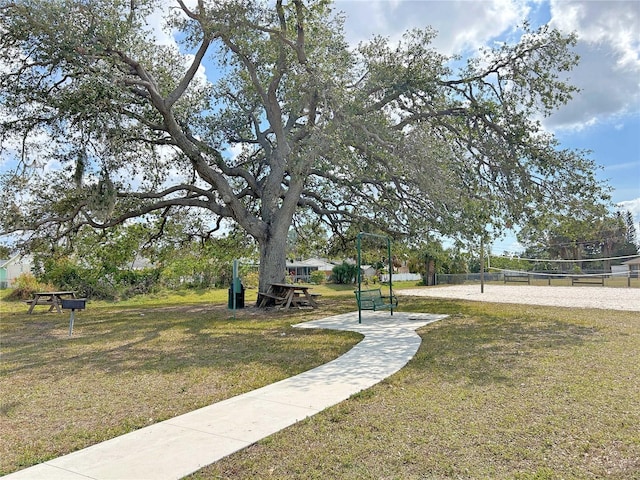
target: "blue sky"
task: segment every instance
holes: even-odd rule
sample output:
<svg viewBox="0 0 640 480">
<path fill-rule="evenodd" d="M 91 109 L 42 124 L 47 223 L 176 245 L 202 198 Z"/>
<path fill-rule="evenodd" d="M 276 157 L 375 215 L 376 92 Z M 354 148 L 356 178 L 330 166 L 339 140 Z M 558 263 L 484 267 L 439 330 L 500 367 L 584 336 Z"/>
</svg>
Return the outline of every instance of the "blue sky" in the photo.
<svg viewBox="0 0 640 480">
<path fill-rule="evenodd" d="M 571 74 L 570 82 L 582 89 L 572 102 L 544 121 L 545 128 L 555 133 L 562 147 L 591 150 L 590 157 L 602 168 L 596 172 L 599 179 L 608 181 L 613 188 L 612 199 L 624 209 L 633 212 L 636 222 L 640 222 L 640 0 L 617 1 L 601 0 L 580 1 L 560 0 L 529 1 L 521 0 L 483 0 L 479 1 L 441 0 L 393 0 L 379 1 L 339 0 L 335 6 L 346 14 L 346 30 L 349 41 L 354 44 L 378 34 L 395 39 L 408 29 L 430 25 L 440 33 L 433 45 L 445 54 L 473 55 L 480 47 L 519 37 L 517 26 L 527 19 L 533 27 L 548 23 L 566 32 L 576 32 L 578 36 L 577 52 L 581 57 L 581 63 Z M 512 235 L 493 243 L 494 253 L 521 249 Z"/>
</svg>

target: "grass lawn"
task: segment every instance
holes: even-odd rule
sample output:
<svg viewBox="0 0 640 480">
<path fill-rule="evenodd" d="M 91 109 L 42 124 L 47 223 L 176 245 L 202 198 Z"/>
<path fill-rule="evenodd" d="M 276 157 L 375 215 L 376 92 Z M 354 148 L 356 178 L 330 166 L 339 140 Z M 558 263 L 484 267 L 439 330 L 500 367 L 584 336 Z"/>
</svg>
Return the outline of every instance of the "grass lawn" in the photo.
<svg viewBox="0 0 640 480">
<path fill-rule="evenodd" d="M 482 478 L 536 479 L 579 478 L 640 479 L 640 319 L 637 312 L 570 309 L 400 297 L 401 310 L 451 314 L 449 319 L 421 328 L 422 344 L 415 358 L 401 371 L 376 386 L 194 474 L 191 479 L 244 478 L 369 478 L 373 479 Z M 289 324 L 354 310 L 353 290 L 321 288 L 321 308 L 313 311 L 239 310 L 234 320 L 226 305 L 226 291 L 150 297 L 114 304 L 94 302 L 77 314 L 73 337 L 68 338 L 68 314 L 47 314 L 44 308 L 28 316 L 24 304 L 5 302 L 0 306 L 0 338 L 2 354 L 0 365 L 0 475 L 299 373 L 338 356 L 359 340 L 356 334 L 292 329 Z"/>
<path fill-rule="evenodd" d="M 88 302 L 86 310 L 77 312 L 72 337 L 68 337 L 69 313 L 47 313 L 47 306 L 38 306 L 30 316 L 23 302 L 1 301 L 0 310 L 0 475 L 53 458 L 127 432 L 275 382 L 327 362 L 349 350 L 361 337 L 356 334 L 291 328 L 291 324 L 330 314 L 323 308 L 315 311 L 297 310 L 285 313 L 273 309 L 266 313 L 252 308 L 237 310 L 235 317 L 227 307 L 227 290 L 213 292 L 147 296 L 120 303 Z M 354 307 L 344 301 L 344 306 L 332 305 L 331 311 L 349 311 Z"/>
</svg>

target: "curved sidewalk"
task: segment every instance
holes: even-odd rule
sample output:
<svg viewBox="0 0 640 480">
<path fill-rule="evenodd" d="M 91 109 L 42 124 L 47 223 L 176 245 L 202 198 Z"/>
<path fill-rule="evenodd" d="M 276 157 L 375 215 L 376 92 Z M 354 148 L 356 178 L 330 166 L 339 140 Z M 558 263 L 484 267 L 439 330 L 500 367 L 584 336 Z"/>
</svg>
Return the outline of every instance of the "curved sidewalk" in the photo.
<svg viewBox="0 0 640 480">
<path fill-rule="evenodd" d="M 295 325 L 299 328 L 318 328 L 353 331 L 363 334 L 365 338 L 352 349 L 337 359 L 296 376 L 197 410 L 8 475 L 2 479 L 57 480 L 106 480 L 179 479 L 255 442 L 344 400 L 356 393 L 372 386 L 401 369 L 414 355 L 422 341 L 415 330 L 424 325 L 443 319 L 446 315 L 396 313 L 392 316 L 387 313 L 362 312 L 362 323 L 358 324 L 358 313 L 354 312 Z"/>
</svg>

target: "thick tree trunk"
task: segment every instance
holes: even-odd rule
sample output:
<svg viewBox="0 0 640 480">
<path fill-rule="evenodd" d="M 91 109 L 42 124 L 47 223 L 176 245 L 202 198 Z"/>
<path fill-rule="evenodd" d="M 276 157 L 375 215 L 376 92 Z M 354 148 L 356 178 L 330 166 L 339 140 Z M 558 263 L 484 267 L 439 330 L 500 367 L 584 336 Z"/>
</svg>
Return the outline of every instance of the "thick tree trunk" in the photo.
<svg viewBox="0 0 640 480">
<path fill-rule="evenodd" d="M 287 237 L 304 183 L 305 175 L 291 176 L 289 190 L 280 203 L 280 181 L 265 189 L 262 210 L 262 219 L 268 226 L 261 237 L 257 239 L 259 244 L 260 252 L 259 287 L 259 292 L 268 294 L 271 283 L 284 283 L 286 272 L 286 259 Z"/>
<path fill-rule="evenodd" d="M 286 238 L 272 237 L 260 242 L 260 258 L 259 281 L 259 292 L 264 293 L 268 293 L 271 284 L 276 283 L 284 283 L 286 272 Z M 256 306 L 260 306 L 261 297 L 259 294 Z"/>
</svg>

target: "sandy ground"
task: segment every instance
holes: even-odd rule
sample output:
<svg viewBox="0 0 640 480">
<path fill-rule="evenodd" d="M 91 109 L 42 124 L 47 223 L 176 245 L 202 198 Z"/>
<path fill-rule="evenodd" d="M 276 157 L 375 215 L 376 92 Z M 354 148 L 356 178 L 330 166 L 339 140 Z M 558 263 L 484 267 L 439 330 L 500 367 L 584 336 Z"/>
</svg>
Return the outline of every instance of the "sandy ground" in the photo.
<svg viewBox="0 0 640 480">
<path fill-rule="evenodd" d="M 591 308 L 636 311 L 640 312 L 640 288 L 616 288 L 589 286 L 576 286 L 570 287 L 558 286 L 496 285 L 492 284 L 484 286 L 484 293 L 480 293 L 480 284 L 460 285 L 438 287 L 426 287 L 418 289 L 402 289 L 394 291 L 397 295 L 464 299 L 478 301 L 556 306 L 580 308 Z"/>
</svg>

